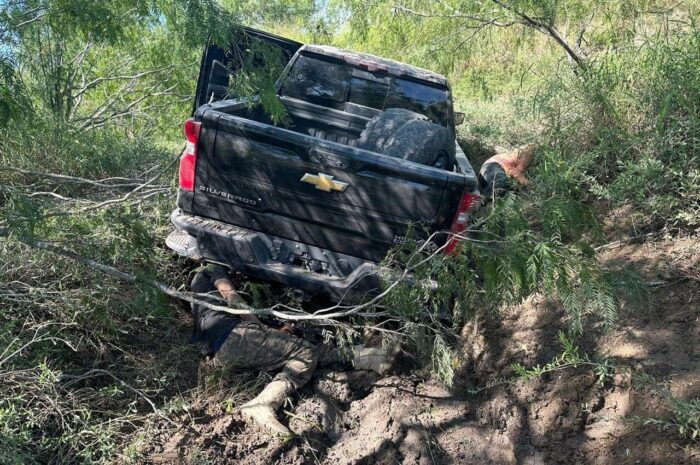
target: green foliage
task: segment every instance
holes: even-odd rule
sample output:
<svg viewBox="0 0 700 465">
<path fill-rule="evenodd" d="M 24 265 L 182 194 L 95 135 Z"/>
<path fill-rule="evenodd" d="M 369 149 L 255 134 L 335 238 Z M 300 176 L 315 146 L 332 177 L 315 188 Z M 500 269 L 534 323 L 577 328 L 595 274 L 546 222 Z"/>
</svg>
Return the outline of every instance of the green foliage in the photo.
<svg viewBox="0 0 700 465">
<path fill-rule="evenodd" d="M 592 245 L 605 239 L 598 220 L 611 208 L 631 206 L 630 221 L 641 221 L 644 227 L 677 227 L 694 230 L 698 223 L 697 91 L 700 87 L 691 70 L 698 69 L 698 29 L 693 19 L 698 5 L 692 1 L 673 11 L 665 1 L 631 5 L 614 2 L 503 2 L 510 10 L 458 0 L 442 2 L 350 2 L 347 7 L 353 12 L 350 30 L 336 38 L 337 43 L 391 56 L 449 74 L 459 109 L 467 114 L 465 125 L 458 129 L 461 139 L 470 143 L 465 151 L 476 166 L 494 151 L 538 140 L 536 163 L 528 173 L 532 187 L 495 201 L 476 223 L 459 259 L 446 264 L 439 261 L 416 271 L 418 281 L 429 279 L 444 285 L 429 298 L 421 287 L 400 286 L 388 305 L 402 308 L 401 314 L 418 315 L 430 322 L 437 308 L 456 308 L 456 327 L 483 301 L 491 308 L 518 303 L 535 290 L 559 299 L 568 313 L 571 334 L 582 334 L 590 323 L 599 321 L 609 328 L 616 324 L 621 299 L 645 295 L 642 281 L 625 270 L 601 268 Z M 541 25 L 557 27 L 564 40 L 574 44 L 574 38 L 560 32 L 577 23 L 581 34 L 577 51 L 584 61 L 573 68 L 560 65 L 568 55 L 545 27 L 523 24 L 521 12 Z M 485 18 L 501 22 L 502 26 L 484 25 Z M 668 28 L 670 16 L 679 20 Z"/>
<path fill-rule="evenodd" d="M 237 22 L 213 1 L 197 2 L 189 0 L 136 1 L 94 1 L 34 0 L 10 3 L 0 16 L 0 31 L 6 44 L 5 49 L 14 62 L 14 68 L 22 71 L 21 80 L 32 105 L 42 118 L 46 114 L 79 130 L 91 129 L 118 120 L 135 128 L 152 126 L 157 121 L 162 132 L 176 118 L 183 118 L 188 105 L 182 105 L 193 90 L 201 45 L 209 34 L 219 37 Z"/>
<path fill-rule="evenodd" d="M 7 125 L 9 121 L 22 115 L 23 111 L 31 113 L 31 107 L 25 93 L 25 88 L 15 67 L 9 57 L 3 55 L 0 50 L 0 129 Z"/>
<path fill-rule="evenodd" d="M 552 360 L 543 366 L 539 365 L 528 368 L 519 363 L 515 363 L 512 367 L 514 374 L 518 377 L 528 380 L 532 378 L 539 378 L 545 374 L 570 368 L 576 368 L 580 366 L 587 366 L 592 368 L 597 378 L 597 383 L 601 386 L 612 380 L 615 373 L 615 368 L 607 358 L 592 359 L 588 354 L 581 354 L 579 347 L 575 344 L 574 339 L 568 336 L 563 332 L 559 332 L 559 339 L 562 345 L 562 353 L 558 355 Z"/>
<path fill-rule="evenodd" d="M 661 0 L 651 0 L 640 3 L 573 0 L 550 2 L 512 1 L 498 2 L 469 2 L 461 0 L 434 2 L 380 0 L 368 4 L 362 1 L 343 2 L 344 10 L 351 12 L 350 28 L 335 38 L 336 43 L 400 59 L 447 74 L 452 81 L 458 108 L 467 114 L 465 125 L 458 131 L 464 140 L 476 139 L 497 148 L 518 146 L 536 139 L 543 147 L 534 185 L 540 198 L 538 207 L 549 212 L 558 223 L 567 218 L 578 220 L 590 214 L 584 206 L 592 201 L 612 207 L 631 206 L 645 224 L 696 230 L 698 223 L 698 88 L 698 32 L 696 20 L 699 6 L 696 0 L 674 4 Z M 582 63 L 562 67 L 562 61 L 570 56 L 552 30 L 577 54 Z M 549 229 L 547 237 L 558 232 Z"/>
<path fill-rule="evenodd" d="M 74 463 L 98 463 L 112 457 L 124 437 L 126 425 L 142 420 L 133 393 L 116 380 L 102 379 L 71 383 L 71 379 L 100 366 L 130 377 L 129 383 L 155 394 L 173 381 L 173 375 L 159 367 L 155 380 L 150 373 L 157 368 L 132 367 L 133 361 L 113 353 L 114 347 L 124 347 L 133 352 L 134 337 L 147 341 L 149 332 L 159 324 L 172 324 L 172 310 L 159 294 L 136 287 L 125 289 L 118 283 L 50 254 L 33 251 L 12 241 L 4 240 L 0 245 L 0 252 L 4 258 L 0 274 L 0 305 L 4 309 L 0 316 L 0 369 L 2 373 L 0 411 L 0 457 L 1 463 L 44 463 L 49 460 Z"/>
<path fill-rule="evenodd" d="M 447 385 L 451 386 L 453 382 L 455 369 L 459 367 L 459 360 L 456 355 L 454 345 L 447 342 L 442 334 L 437 334 L 433 342 L 433 348 L 430 361 L 430 370 L 433 375 Z"/>
<path fill-rule="evenodd" d="M 644 286 L 639 279 L 635 279 L 623 270 L 606 270 L 598 264 L 594 252 L 588 244 L 589 239 L 583 234 L 589 217 L 578 218 L 575 214 L 554 215 L 549 209 L 527 204 L 532 198 L 517 199 L 512 195 L 494 204 L 481 229 L 471 233 L 464 251 L 482 283 L 488 301 L 495 306 L 517 304 L 530 293 L 538 291 L 547 296 L 559 298 L 570 317 L 571 330 L 578 335 L 583 331 L 583 324 L 587 317 L 599 318 L 609 327 L 615 323 L 620 298 L 634 290 L 640 291 Z M 531 228 L 531 224 L 540 225 L 539 231 Z"/>
<path fill-rule="evenodd" d="M 457 330 L 480 309 L 517 304 L 534 291 L 560 300 L 567 312 L 572 335 L 583 333 L 592 321 L 614 326 L 621 298 L 643 291 L 639 279 L 619 269 L 605 269 L 598 265 L 592 245 L 604 239 L 598 220 L 610 207 L 629 206 L 650 224 L 692 230 L 700 227 L 700 175 L 698 147 L 700 43 L 695 0 L 672 6 L 668 1 L 610 2 L 601 0 L 509 1 L 505 10 L 492 2 L 449 0 L 437 2 L 380 0 L 370 2 L 163 0 L 113 1 L 32 0 L 5 2 L 0 16 L 0 165 L 98 180 L 100 185 L 0 170 L 0 222 L 12 235 L 0 243 L 0 369 L 0 463 L 108 463 L 127 440 L 125 431 L 146 423 L 149 407 L 121 383 L 106 376 L 70 385 L 70 380 L 98 366 L 112 371 L 155 400 L 180 374 L 172 367 L 188 357 L 178 340 L 174 352 L 144 360 L 153 347 L 146 344 L 177 328 L 176 310 L 150 288 L 123 285 L 51 255 L 27 249 L 16 240 L 39 239 L 53 242 L 142 276 L 157 275 L 177 285 L 186 280 L 162 246 L 173 195 L 173 161 L 182 142 L 181 123 L 189 112 L 202 45 L 207 37 L 228 45 L 234 24 L 271 25 L 284 35 L 377 53 L 445 73 L 451 80 L 458 108 L 468 116 L 458 135 L 478 148 L 472 163 L 492 152 L 536 140 L 540 146 L 530 189 L 498 200 L 482 213 L 458 257 L 437 256 L 422 263 L 429 251 L 415 255 L 417 244 L 410 241 L 387 256 L 386 265 L 413 267 L 411 282 L 398 285 L 379 310 L 401 322 L 395 332 L 407 335 L 421 367 L 449 384 L 459 366 Z M 232 93 L 260 99 L 277 124 L 284 124 L 284 111 L 273 93 L 279 60 L 265 47 L 244 52 L 244 69 L 232 82 Z M 590 366 L 603 384 L 614 371 L 608 361 L 581 354 L 572 337 L 562 335 L 563 353 L 548 365 L 515 369 L 524 378 L 575 366 Z M 647 422 L 697 438 L 699 403 L 669 398 L 671 417 Z M 576 43 L 585 63 L 573 71 L 565 53 L 544 26 L 556 27 L 571 44 Z M 274 303 L 268 289 L 250 284 L 246 289 L 261 306 Z M 348 345 L 358 334 L 344 327 L 336 337 Z M 536 27 L 522 23 L 522 12 L 543 25 Z M 158 173 L 162 175 L 141 191 L 131 191 Z"/>
<path fill-rule="evenodd" d="M 236 50 L 241 59 L 235 61 L 235 65 L 238 69 L 232 73 L 229 85 L 229 94 L 233 96 L 242 97 L 248 100 L 250 107 L 258 102 L 270 116 L 274 124 L 288 125 L 290 121 L 286 108 L 278 98 L 275 84 L 284 69 L 285 63 L 279 49 L 272 45 L 261 41 L 252 41 L 245 50 Z"/>
<path fill-rule="evenodd" d="M 647 388 L 664 398 L 667 402 L 669 414 L 666 418 L 646 417 L 633 417 L 632 420 L 643 424 L 653 426 L 661 430 L 671 430 L 677 433 L 680 437 L 689 439 L 695 441 L 700 441 L 700 398 L 695 398 L 687 400 L 682 399 L 676 396 L 668 389 L 660 386 L 657 380 L 649 374 L 642 372 L 634 373 L 633 380 L 637 388 Z"/>
<path fill-rule="evenodd" d="M 700 440 L 700 398 L 696 398 L 690 401 L 686 401 L 667 393 L 666 398 L 669 403 L 671 417 L 666 419 L 656 418 L 645 418 L 640 420 L 646 425 L 650 425 L 658 428 L 662 430 L 674 430 L 679 436 L 697 441 Z"/>
<path fill-rule="evenodd" d="M 559 337 L 562 348 L 562 352 L 544 365 L 537 365 L 529 367 L 517 362 L 511 365 L 513 376 L 497 378 L 480 387 L 467 389 L 469 394 L 474 395 L 497 386 L 512 385 L 519 379 L 528 380 L 542 377 L 547 374 L 572 368 L 585 367 L 592 370 L 596 376 L 596 381 L 599 386 L 603 386 L 611 381 L 618 369 L 607 357 L 593 356 L 586 353 L 581 353 L 580 348 L 576 345 L 574 337 L 560 330 Z"/>
<path fill-rule="evenodd" d="M 450 381 L 459 363 L 451 347 L 457 342 L 453 333 L 471 319 L 477 309 L 497 311 L 503 305 L 518 305 L 533 292 L 540 292 L 546 296 L 559 299 L 568 314 L 571 334 L 581 335 L 586 325 L 600 321 L 607 327 L 614 327 L 622 299 L 643 293 L 644 285 L 636 275 L 620 269 L 606 269 L 598 265 L 594 251 L 583 241 L 567 245 L 556 235 L 548 239 L 530 228 L 514 195 L 495 204 L 480 230 L 471 231 L 458 256 L 447 256 L 417 250 L 417 244 L 410 239 L 387 257 L 386 266 L 411 269 L 411 284 L 399 284 L 385 298 L 386 307 L 392 316 L 415 322 L 401 329 L 413 340 L 412 347 L 426 366 L 443 381 Z M 385 284 L 393 282 L 397 276 L 388 273 Z"/>
<path fill-rule="evenodd" d="M 632 121 L 628 124 L 636 123 L 638 127 L 628 156 L 618 160 L 620 173 L 606 192 L 612 200 L 630 199 L 637 207 L 653 216 L 676 225 L 694 228 L 698 228 L 700 190 L 697 180 L 700 175 L 700 143 L 697 136 L 700 131 L 700 79 L 689 70 L 700 67 L 700 31 L 697 24 L 692 23 L 687 30 L 662 39 L 657 36 L 647 46 L 640 49 L 640 84 L 638 89 L 640 104 L 646 112 L 642 121 Z"/>
<path fill-rule="evenodd" d="M 107 463 L 113 461 L 135 428 L 147 426 L 152 410 L 145 397 L 160 406 L 164 392 L 197 380 L 178 367 L 197 359 L 177 333 L 186 333 L 189 320 L 177 318 L 180 309 L 151 287 L 139 283 L 127 286 L 70 261 L 25 247 L 21 242 L 39 240 L 63 247 L 145 278 L 155 277 L 178 287 L 188 279 L 162 243 L 171 227 L 168 220 L 174 196 L 175 161 L 183 143 L 182 122 L 190 112 L 202 46 L 208 37 L 228 45 L 233 27 L 259 13 L 252 2 L 223 5 L 217 1 L 170 0 L 114 1 L 31 0 L 6 2 L 0 12 L 0 210 L 0 242 L 0 368 L 4 374 L 0 387 L 0 463 Z M 256 68 L 249 76 L 260 81 L 265 100 L 280 70 L 271 64 L 264 74 Z M 261 301 L 271 300 L 264 288 L 251 286 L 245 289 Z M 299 10 L 280 8 L 293 16 L 301 13 L 304 2 L 298 2 Z"/>
<path fill-rule="evenodd" d="M 697 82 L 695 77 L 687 76 L 687 70 L 698 66 L 697 44 L 700 36 L 694 22 L 662 34 L 661 29 L 656 29 L 626 53 L 615 50 L 606 52 L 587 71 L 585 79 L 554 80 L 547 84 L 548 90 L 540 101 L 541 108 L 552 120 L 548 133 L 561 164 L 569 165 L 578 190 L 578 197 L 584 200 L 608 202 L 611 207 L 628 206 L 646 217 L 646 223 L 694 230 L 697 226 L 697 178 L 698 164 L 697 149 Z"/>
<path fill-rule="evenodd" d="M 325 2 L 316 0 L 287 0 L 283 2 L 275 0 L 222 0 L 223 7 L 239 17 L 246 17 L 250 24 L 265 24 L 266 30 L 285 25 L 297 33 L 317 24 L 315 17 L 322 14 L 322 10 L 325 6 Z"/>
<path fill-rule="evenodd" d="M 203 28 L 190 29 L 201 36 L 188 42 L 185 23 L 195 18 L 184 14 L 205 6 L 199 2 L 170 2 L 170 11 L 159 9 L 167 2 L 46 1 L 10 2 L 0 13 L 0 33 L 3 39 L 0 84 L 0 166 L 22 169 L 25 173 L 0 169 L 0 228 L 11 237 L 0 239 L 0 369 L 4 373 L 0 388 L 0 463 L 105 463 L 113 459 L 130 428 L 145 421 L 149 410 L 139 405 L 141 397 L 118 380 L 102 375 L 79 382 L 70 381 L 95 368 L 105 369 L 148 396 L 160 393 L 179 376 L 172 361 L 141 364 L 137 360 L 152 349 L 135 347 L 154 338 L 152 334 L 174 326 L 172 304 L 148 286 L 125 286 L 69 261 L 24 247 L 19 241 L 44 240 L 145 276 L 165 272 L 166 280 L 177 279 L 178 271 L 160 244 L 169 227 L 167 216 L 172 207 L 172 167 L 182 140 L 181 123 L 189 111 L 201 45 L 208 32 Z M 167 19 L 179 13 L 180 26 Z M 153 177 L 152 182 L 133 193 L 134 189 Z"/>
</svg>

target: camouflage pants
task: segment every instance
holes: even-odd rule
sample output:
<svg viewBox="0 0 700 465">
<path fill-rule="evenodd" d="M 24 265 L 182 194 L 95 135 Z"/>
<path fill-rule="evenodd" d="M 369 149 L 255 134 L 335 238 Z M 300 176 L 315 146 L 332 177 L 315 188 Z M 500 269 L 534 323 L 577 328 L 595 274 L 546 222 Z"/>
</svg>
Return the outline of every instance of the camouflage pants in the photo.
<svg viewBox="0 0 700 465">
<path fill-rule="evenodd" d="M 272 371 L 281 370 L 275 377 L 292 383 L 297 389 L 308 382 L 317 366 L 343 362 L 343 358 L 337 350 L 323 344 L 315 346 L 303 339 L 268 327 L 260 323 L 240 322 L 231 332 L 213 359 L 214 364 L 222 365 L 237 370 L 255 370 Z"/>
</svg>

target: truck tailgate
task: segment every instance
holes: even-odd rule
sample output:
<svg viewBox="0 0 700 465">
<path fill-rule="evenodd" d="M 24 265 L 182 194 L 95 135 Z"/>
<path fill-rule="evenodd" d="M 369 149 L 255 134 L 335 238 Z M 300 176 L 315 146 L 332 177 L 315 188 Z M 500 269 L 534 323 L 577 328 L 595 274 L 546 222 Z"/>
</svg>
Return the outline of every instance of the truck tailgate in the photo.
<svg viewBox="0 0 700 465">
<path fill-rule="evenodd" d="M 211 110 L 201 112 L 202 133 L 196 171 L 195 192 L 191 207 L 194 214 L 343 253 L 376 261 L 381 260 L 390 246 L 402 242 L 410 224 L 424 225 L 433 230 L 449 226 L 452 219 L 448 212 L 453 211 L 464 187 L 464 178 L 456 174 L 322 140 L 281 128 Z"/>
</svg>

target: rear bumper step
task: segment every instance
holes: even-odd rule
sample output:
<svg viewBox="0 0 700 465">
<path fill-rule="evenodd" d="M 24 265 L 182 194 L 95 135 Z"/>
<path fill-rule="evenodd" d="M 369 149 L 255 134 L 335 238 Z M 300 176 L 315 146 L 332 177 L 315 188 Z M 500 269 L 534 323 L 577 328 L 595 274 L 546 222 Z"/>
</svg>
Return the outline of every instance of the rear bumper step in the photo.
<svg viewBox="0 0 700 465">
<path fill-rule="evenodd" d="M 262 279 L 281 283 L 289 287 L 299 289 L 311 294 L 324 294 L 337 301 L 376 293 L 380 287 L 379 268 L 376 264 L 362 259 L 263 233 L 237 227 L 226 223 L 187 214 L 177 209 L 171 214 L 171 221 L 177 229 L 166 238 L 166 244 L 177 253 L 195 260 L 220 263 L 247 275 Z"/>
</svg>

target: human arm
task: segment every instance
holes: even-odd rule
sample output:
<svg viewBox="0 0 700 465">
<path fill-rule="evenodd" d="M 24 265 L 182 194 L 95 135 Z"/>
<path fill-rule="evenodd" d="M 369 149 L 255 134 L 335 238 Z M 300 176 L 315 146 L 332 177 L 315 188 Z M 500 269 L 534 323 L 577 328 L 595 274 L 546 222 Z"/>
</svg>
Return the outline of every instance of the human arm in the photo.
<svg viewBox="0 0 700 465">
<path fill-rule="evenodd" d="M 240 295 L 235 290 L 230 280 L 227 277 L 223 276 L 215 279 L 213 284 L 221 295 L 228 302 L 229 306 L 243 308 L 250 308 Z M 260 320 L 254 315 L 240 315 L 242 321 L 260 323 Z"/>
<path fill-rule="evenodd" d="M 519 170 L 515 170 L 510 173 L 511 177 L 515 179 L 520 184 L 524 186 L 528 186 L 531 184 L 530 183 L 529 179 L 525 176 L 523 172 Z"/>
</svg>

